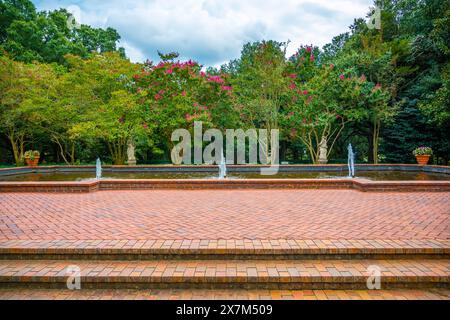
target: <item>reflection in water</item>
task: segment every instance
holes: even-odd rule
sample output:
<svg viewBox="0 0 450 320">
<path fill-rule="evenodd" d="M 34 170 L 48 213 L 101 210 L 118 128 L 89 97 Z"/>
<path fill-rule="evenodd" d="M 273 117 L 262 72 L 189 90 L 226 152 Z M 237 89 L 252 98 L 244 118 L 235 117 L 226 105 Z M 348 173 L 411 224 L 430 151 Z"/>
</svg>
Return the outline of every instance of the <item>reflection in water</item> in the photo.
<svg viewBox="0 0 450 320">
<path fill-rule="evenodd" d="M 428 175 L 424 172 L 419 172 L 420 173 L 417 173 L 415 181 L 416 180 L 429 180 Z"/>
<path fill-rule="evenodd" d="M 101 177 L 105 179 L 217 179 L 217 172 L 109 172 L 105 169 Z M 264 176 L 259 174 L 259 172 L 235 172 L 229 171 L 227 175 L 228 179 L 310 179 L 345 178 L 349 174 L 346 172 L 280 172 L 276 175 L 272 176 Z M 450 180 L 450 175 L 446 174 L 419 172 L 395 171 L 358 171 L 358 178 L 363 178 L 377 181 L 410 180 Z M 95 172 L 71 172 L 63 173 L 59 172 L 57 173 L 37 173 L 8 176 L 0 176 L 0 181 L 83 181 L 95 179 L 96 175 Z"/>
</svg>

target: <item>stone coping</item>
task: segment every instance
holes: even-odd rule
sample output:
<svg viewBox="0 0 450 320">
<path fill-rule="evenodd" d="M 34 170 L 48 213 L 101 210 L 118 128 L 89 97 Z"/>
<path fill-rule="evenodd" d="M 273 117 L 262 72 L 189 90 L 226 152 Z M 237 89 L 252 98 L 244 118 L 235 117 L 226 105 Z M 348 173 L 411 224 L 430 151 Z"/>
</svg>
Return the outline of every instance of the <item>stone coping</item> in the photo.
<svg viewBox="0 0 450 320">
<path fill-rule="evenodd" d="M 110 179 L 92 180 L 77 182 L 28 182 L 0 181 L 0 192 L 44 192 L 61 193 L 92 192 L 102 190 L 146 190 L 169 189 L 189 189 L 193 190 L 198 189 L 353 189 L 365 192 L 450 192 L 450 181 L 374 181 L 358 178 L 352 179 L 344 178 L 342 179 L 244 179 L 240 180 L 198 179 L 117 179 Z"/>
<path fill-rule="evenodd" d="M 0 261 L 0 283 L 2 287 L 24 287 L 67 288 L 68 266 L 77 266 L 80 271 L 80 279 L 82 288 L 242 288 L 256 289 L 260 288 L 311 289 L 347 289 L 354 288 L 367 289 L 367 280 L 372 274 L 369 269 L 376 264 L 380 271 L 380 282 L 384 288 L 448 288 L 450 284 L 450 276 L 447 259 L 431 260 L 363 260 L 300 260 L 282 261 L 238 260 L 233 261 L 223 260 L 166 260 L 144 261 L 137 260 L 129 261 L 79 261 L 69 260 L 65 261 L 45 260 L 34 261 L 22 260 L 10 260 Z"/>
<path fill-rule="evenodd" d="M 327 179 L 243 179 L 229 180 L 207 179 L 109 179 L 77 181 L 62 181 L 28 182 L 0 181 L 0 192 L 60 192 L 64 193 L 89 192 L 101 190 L 190 189 L 237 189 L 242 188 L 269 189 L 273 188 L 280 189 L 284 188 L 289 189 L 325 188 L 332 189 L 355 189 L 361 191 L 374 191 L 378 192 L 389 191 L 446 192 L 450 191 L 450 166 L 422 166 L 414 164 L 357 164 L 357 169 L 361 171 L 389 170 L 406 171 L 419 171 L 449 174 L 449 181 L 374 181 L 360 178 L 352 179 L 345 178 Z M 217 165 L 189 166 L 159 165 L 152 166 L 143 165 L 141 166 L 103 166 L 105 172 L 114 170 L 123 172 L 138 171 L 180 172 L 217 172 Z M 95 166 L 42 166 L 36 167 L 0 168 L 0 176 L 41 172 L 74 172 L 95 170 Z M 279 165 L 279 171 L 284 172 L 304 171 L 309 172 L 318 171 L 329 172 L 343 171 L 347 170 L 347 165 L 339 164 L 329 165 Z M 265 165 L 229 165 L 227 169 L 231 172 L 250 172 L 260 170 Z"/>
<path fill-rule="evenodd" d="M 113 171 L 126 172 L 135 171 L 139 172 L 146 171 L 173 172 L 215 172 L 219 169 L 217 165 L 184 165 L 180 166 L 174 165 L 148 165 L 126 166 L 117 166 L 105 165 L 101 167 L 107 172 Z M 363 171 L 392 170 L 399 171 L 416 171 L 442 173 L 450 175 L 450 166 L 444 166 L 428 165 L 424 166 L 416 164 L 355 164 L 356 170 Z M 11 175 L 32 173 L 41 172 L 45 173 L 52 172 L 72 172 L 95 171 L 95 165 L 88 165 L 84 166 L 50 166 L 22 167 L 0 168 L 0 176 L 5 175 Z M 332 172 L 347 171 L 349 167 L 345 164 L 311 165 L 310 164 L 295 164 L 291 165 L 279 165 L 279 172 L 295 172 L 299 171 L 314 172 L 320 171 L 327 172 Z M 226 165 L 230 172 L 255 172 L 263 168 L 269 167 L 264 165 Z"/>
<path fill-rule="evenodd" d="M 0 261 L 0 283 L 13 282 L 67 282 L 68 275 L 66 270 L 68 265 L 77 265 L 81 270 L 81 282 L 119 282 L 144 283 L 160 282 L 168 283 L 191 282 L 259 282 L 263 283 L 278 282 L 361 282 L 365 284 L 370 273 L 367 269 L 374 261 L 361 259 L 363 260 L 337 260 L 315 261 L 306 260 L 286 261 L 250 261 L 244 260 L 238 261 L 216 260 L 191 260 L 173 261 L 169 260 L 155 261 L 75 261 L 71 260 L 65 261 L 46 260 L 34 261 L 21 260 L 17 261 Z M 382 271 L 381 275 L 383 282 L 441 282 L 446 285 L 450 285 L 450 274 L 447 261 L 443 259 L 437 260 L 382 260 L 376 260 L 377 265 Z"/>
<path fill-rule="evenodd" d="M 13 254 L 102 254 L 178 254 L 182 255 L 205 254 L 225 255 L 230 254 L 278 254 L 283 255 L 290 254 L 297 255 L 308 254 L 312 255 L 335 254 L 346 254 L 350 255 L 367 254 L 420 254 L 424 255 L 431 254 L 450 254 L 450 240 L 321 240 L 298 240 L 288 239 L 266 240 L 252 240 L 248 239 L 238 240 L 229 240 L 221 239 L 213 240 L 189 239 L 181 240 L 99 240 L 6 240 L 0 241 L 0 255 Z"/>
<path fill-rule="evenodd" d="M 290 300 L 414 300 L 450 300 L 450 290 L 442 289 L 420 289 L 369 290 L 272 290 L 218 289 L 142 289 L 97 289 L 69 290 L 8 288 L 0 288 L 0 300 L 100 300 L 203 300 L 260 300 L 264 301 L 289 299 Z"/>
<path fill-rule="evenodd" d="M 449 240 L 247 240 L 84 240 L 74 241 L 64 240 L 0 241 L 0 259 L 0 276 L 0 287 L 5 288 L 38 289 L 43 288 L 64 289 L 67 284 L 69 266 L 78 266 L 83 289 L 104 289 L 108 288 L 133 289 L 169 288 L 184 289 L 301 289 L 367 289 L 367 279 L 371 274 L 369 268 L 375 265 L 381 270 L 380 280 L 384 289 L 397 288 L 450 288 L 450 276 L 448 266 Z M 87 254 L 98 255 L 115 253 L 134 255 L 132 260 L 97 259 L 79 260 L 79 256 Z M 149 252 L 157 255 L 171 254 L 173 258 L 167 259 L 156 258 L 148 260 L 140 258 Z M 349 254 L 347 258 L 322 259 L 323 255 L 345 253 Z M 296 258 L 290 260 L 287 254 L 313 254 L 313 259 Z M 424 257 L 416 258 L 398 259 L 398 255 L 412 255 L 421 253 Z M 368 259 L 367 255 L 384 252 L 383 258 Z M 247 259 L 240 255 L 247 253 L 258 255 L 258 259 Z M 60 260 L 54 256 L 72 254 L 71 258 Z M 232 253 L 240 259 L 229 259 L 225 255 Z M 213 260 L 205 257 L 212 253 L 218 255 Z M 261 259 L 264 254 L 272 255 L 269 260 Z M 185 256 L 197 252 L 197 257 Z M 22 255 L 20 259 L 10 257 L 15 255 Z M 432 260 L 435 254 L 444 255 Z M 33 259 L 33 255 L 42 255 L 37 259 Z M 276 259 L 279 254 L 283 259 Z"/>
</svg>

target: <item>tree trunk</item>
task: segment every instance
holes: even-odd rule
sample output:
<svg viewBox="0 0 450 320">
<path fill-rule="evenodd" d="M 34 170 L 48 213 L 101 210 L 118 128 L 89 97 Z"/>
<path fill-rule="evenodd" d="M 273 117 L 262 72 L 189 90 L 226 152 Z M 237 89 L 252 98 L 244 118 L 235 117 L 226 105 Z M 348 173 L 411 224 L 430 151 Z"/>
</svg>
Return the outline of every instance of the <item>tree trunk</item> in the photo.
<svg viewBox="0 0 450 320">
<path fill-rule="evenodd" d="M 63 147 L 63 145 L 55 135 L 53 138 L 53 139 L 59 147 L 60 149 L 60 155 L 63 159 L 66 164 L 69 165 L 74 165 L 75 163 L 75 144 L 73 141 L 70 145 L 70 151 L 67 151 L 67 145 L 65 142 Z M 68 155 L 69 159 L 67 159 L 66 154 Z"/>
<path fill-rule="evenodd" d="M 368 163 L 374 163 L 374 148 L 373 144 L 374 140 L 373 138 L 373 134 L 369 134 L 367 137 L 368 143 Z"/>
<path fill-rule="evenodd" d="M 299 152 L 298 148 L 294 148 L 296 147 L 292 148 L 293 159 L 294 163 L 300 162 L 299 156 Z"/>
<path fill-rule="evenodd" d="M 11 133 L 8 135 L 12 148 L 15 162 L 18 167 L 23 165 L 24 153 L 25 152 L 24 147 L 25 142 L 24 139 L 24 135 L 21 134 L 17 136 L 16 137 L 14 133 Z"/>
<path fill-rule="evenodd" d="M 120 140 L 114 143 L 108 143 L 108 147 L 109 147 L 112 159 L 114 165 L 123 165 L 125 164 L 126 150 L 127 144 Z"/>
<path fill-rule="evenodd" d="M 378 147 L 381 122 L 377 119 L 374 120 L 373 139 L 373 162 L 374 164 L 378 164 Z"/>
<path fill-rule="evenodd" d="M 286 161 L 287 145 L 286 141 L 281 141 L 280 156 L 280 161 Z"/>
<path fill-rule="evenodd" d="M 71 144 L 71 154 L 70 154 L 72 166 L 73 165 L 75 164 L 75 144 L 73 141 Z"/>
</svg>

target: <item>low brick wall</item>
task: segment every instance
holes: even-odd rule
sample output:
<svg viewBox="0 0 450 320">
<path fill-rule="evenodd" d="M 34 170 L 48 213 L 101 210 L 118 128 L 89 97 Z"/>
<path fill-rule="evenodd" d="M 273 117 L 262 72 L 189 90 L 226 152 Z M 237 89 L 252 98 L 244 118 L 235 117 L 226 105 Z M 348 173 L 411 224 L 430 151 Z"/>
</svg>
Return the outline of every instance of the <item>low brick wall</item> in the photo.
<svg viewBox="0 0 450 320">
<path fill-rule="evenodd" d="M 0 192 L 42 192 L 65 193 L 73 193 L 92 192 L 100 190 L 146 190 L 169 189 L 283 189 L 353 189 L 365 192 L 450 192 L 450 181 L 373 181 L 362 179 L 256 179 L 234 180 L 190 180 L 186 179 L 180 180 L 106 180 L 83 182 L 0 182 Z"/>
<path fill-rule="evenodd" d="M 366 192 L 450 192 L 450 179 L 446 181 L 375 181 L 357 178 L 353 179 L 343 178 L 339 179 L 227 179 L 223 180 L 209 179 L 133 179 L 123 180 L 107 179 L 83 181 L 49 182 L 28 182 L 0 181 L 0 192 L 42 192 L 65 193 L 84 193 L 102 190 L 143 190 L 166 189 L 353 189 Z M 103 171 L 134 172 L 217 172 L 217 166 L 179 166 L 163 165 L 161 166 L 104 166 Z M 71 172 L 82 172 L 90 171 L 95 172 L 95 166 L 49 166 L 47 167 L 29 167 L 0 169 L 0 177 L 3 176 L 32 173 Z M 363 171 L 382 171 L 386 170 L 409 171 L 418 171 L 439 173 L 450 174 L 450 166 L 426 166 L 398 164 L 382 164 L 380 165 L 357 165 L 357 169 Z M 347 170 L 347 165 L 281 165 L 278 171 L 283 172 L 343 171 Z M 252 165 L 244 166 L 230 165 L 227 169 L 231 172 L 256 172 L 261 169 L 262 165 Z"/>
<path fill-rule="evenodd" d="M 40 192 L 63 193 L 84 193 L 96 191 L 99 189 L 99 184 L 96 180 L 92 182 L 0 182 L 0 192 Z"/>
<path fill-rule="evenodd" d="M 352 184 L 351 180 L 327 179 L 259 179 L 225 180 L 212 180 L 193 179 L 171 180 L 167 179 L 165 180 L 102 180 L 100 183 L 100 190 L 118 190 L 135 189 L 139 190 L 144 189 L 270 189 L 274 188 L 281 189 L 320 188 L 336 189 L 345 188 L 350 188 Z"/>
</svg>

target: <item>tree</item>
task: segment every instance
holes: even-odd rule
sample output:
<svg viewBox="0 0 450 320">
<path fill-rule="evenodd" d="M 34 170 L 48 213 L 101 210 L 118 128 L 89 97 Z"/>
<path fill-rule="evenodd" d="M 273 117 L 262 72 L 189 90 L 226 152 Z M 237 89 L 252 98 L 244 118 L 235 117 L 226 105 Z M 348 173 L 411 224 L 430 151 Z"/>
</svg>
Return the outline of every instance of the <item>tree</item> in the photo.
<svg viewBox="0 0 450 320">
<path fill-rule="evenodd" d="M 53 89 L 54 73 L 52 67 L 48 65 L 34 64 L 30 65 L 13 61 L 4 55 L 0 60 L 0 132 L 4 133 L 9 139 L 13 153 L 15 162 L 19 167 L 23 162 L 23 156 L 25 151 L 26 143 L 29 142 L 36 130 L 36 123 L 33 116 L 35 110 L 47 106 L 50 102 L 53 95 Z"/>
<path fill-rule="evenodd" d="M 286 75 L 287 62 L 285 57 L 288 43 L 272 41 L 264 41 L 245 44 L 243 48 L 240 59 L 229 64 L 225 69 L 230 69 L 234 74 L 231 78 L 230 82 L 233 86 L 235 110 L 239 113 L 243 126 L 247 128 L 260 128 L 268 131 L 280 129 L 280 113 L 287 98 L 289 90 L 289 79 Z M 267 141 L 259 134 L 259 143 L 265 151 L 266 159 L 259 159 L 264 163 L 271 163 L 273 159 L 269 151 L 272 149 L 271 140 Z"/>
<path fill-rule="evenodd" d="M 367 115 L 361 103 L 376 93 L 367 88 L 366 79 L 357 77 L 349 70 L 344 73 L 340 71 L 333 65 L 321 65 L 315 60 L 317 48 L 307 47 L 302 47 L 290 60 L 291 65 L 290 69 L 291 85 L 289 86 L 291 94 L 290 103 L 286 105 L 284 124 L 291 129 L 291 137 L 300 139 L 308 149 L 311 159 L 315 163 L 326 163 L 339 137 L 348 122 L 360 120 Z"/>
<path fill-rule="evenodd" d="M 70 72 L 64 68 L 59 67 L 53 82 L 54 88 L 54 96 L 47 104 L 33 110 L 33 117 L 35 124 L 39 126 L 41 131 L 44 132 L 52 143 L 56 144 L 58 152 L 57 159 L 61 158 L 67 165 L 74 165 L 77 160 L 77 154 L 81 147 L 81 140 L 79 136 L 71 133 L 71 129 L 83 120 L 83 116 L 88 111 L 96 108 L 96 100 L 91 90 L 91 82 L 82 73 L 76 72 Z"/>
<path fill-rule="evenodd" d="M 33 4 L 28 0 L 1 0 L 0 5 L 0 48 L 6 51 L 16 60 L 30 63 L 34 61 L 65 63 L 64 56 L 69 54 L 87 57 L 91 52 L 100 53 L 117 51 L 123 55 L 123 48 L 117 48 L 117 43 L 121 38 L 115 29 L 110 28 L 104 29 L 82 25 L 78 28 L 71 28 L 68 22 L 71 15 L 65 9 L 61 9 L 48 12 L 37 12 Z"/>
<path fill-rule="evenodd" d="M 409 0 L 382 0 L 374 2 L 381 10 L 381 30 L 369 29 L 363 19 L 357 19 L 351 27 L 351 35 L 342 43 L 342 37 L 335 38 L 332 44 L 325 46 L 326 54 L 320 57 L 334 63 L 340 68 L 354 68 L 358 74 L 364 74 L 369 82 L 381 85 L 383 91 L 390 96 L 384 108 L 375 108 L 372 116 L 351 125 L 353 131 L 367 139 L 369 148 L 368 161 L 377 163 L 379 157 L 399 161 L 412 161 L 409 148 L 414 144 L 425 143 L 419 137 L 445 136 L 440 134 L 446 127 L 445 123 L 440 122 L 439 127 L 431 128 L 434 134 L 429 133 L 429 126 L 423 126 L 433 114 L 445 117 L 445 106 L 433 104 L 433 97 L 440 101 L 445 97 L 445 83 L 443 75 L 448 58 L 448 30 L 445 26 L 448 19 L 449 3 L 444 1 L 434 0 L 413 1 Z M 378 140 L 382 141 L 381 150 L 388 154 L 378 155 Z M 415 119 L 417 124 L 409 122 L 400 123 L 398 122 Z M 444 138 L 439 145 L 447 145 Z M 418 112 L 419 106 L 423 112 L 423 116 Z M 398 134 L 403 135 L 403 139 L 397 139 Z M 381 119 L 378 125 L 374 119 Z M 400 141 L 412 141 L 404 144 Z"/>
<path fill-rule="evenodd" d="M 387 160 L 401 162 L 412 162 L 411 150 L 422 144 L 432 146 L 434 150 L 434 160 L 444 164 L 448 164 L 450 151 L 449 138 L 449 122 L 445 120 L 448 116 L 448 103 L 446 103 L 445 97 L 448 85 L 445 76 L 448 72 L 448 49 L 449 45 L 448 28 L 449 11 L 450 7 L 448 1 L 430 0 L 416 1 L 405 0 L 396 2 L 389 9 L 396 13 L 398 28 L 393 40 L 400 38 L 407 42 L 409 49 L 396 66 L 395 72 L 402 80 L 395 98 L 400 104 L 400 110 L 395 122 L 384 130 L 385 149 Z M 409 68 L 410 72 L 404 73 L 405 68 Z"/>
<path fill-rule="evenodd" d="M 219 75 L 213 75 L 203 72 L 199 64 L 191 60 L 183 62 L 174 61 L 178 54 L 172 53 L 167 55 L 160 54 L 163 60 L 156 65 L 150 62 L 146 63 L 140 72 L 134 75 L 134 85 L 140 106 L 145 115 L 146 122 L 154 126 L 159 145 L 168 154 L 173 146 L 171 139 L 172 132 L 176 129 L 184 128 L 192 130 L 194 121 L 202 121 L 205 128 L 233 116 L 224 114 L 226 110 L 230 111 L 230 104 L 228 103 L 232 89 L 226 82 L 225 76 Z M 226 121 L 220 124 L 226 126 Z"/>
<path fill-rule="evenodd" d="M 6 40 L 7 36 L 7 29 L 14 21 L 18 20 L 29 21 L 35 19 L 36 15 L 36 9 L 34 5 L 31 1 L 27 0 L 0 0 L 0 43 Z"/>
<path fill-rule="evenodd" d="M 60 108 L 66 108 L 74 112 L 78 112 L 79 116 L 64 136 L 72 145 L 77 140 L 83 140 L 89 144 L 96 140 L 104 141 L 108 147 L 114 164 L 123 164 L 125 160 L 125 153 L 124 149 L 129 139 L 134 139 L 134 134 L 144 131 L 144 122 L 137 111 L 134 95 L 130 92 L 131 84 L 131 75 L 140 67 L 123 58 L 117 53 L 94 54 L 90 59 L 84 60 L 76 56 L 66 56 L 69 65 L 68 84 L 72 86 L 65 95 L 67 99 L 62 101 Z"/>
<path fill-rule="evenodd" d="M 236 63 L 237 75 L 231 80 L 236 96 L 237 109 L 240 109 L 242 119 L 247 122 L 248 127 L 257 127 L 264 128 L 268 130 L 279 128 L 278 116 L 288 92 L 289 80 L 285 75 L 287 65 L 285 56 L 286 52 L 287 44 L 273 41 L 263 41 L 261 42 L 249 43 L 245 45 L 242 51 L 241 57 Z"/>
<path fill-rule="evenodd" d="M 78 123 L 70 130 L 71 134 L 92 140 L 99 139 L 106 142 L 112 158 L 113 164 L 117 165 L 121 165 L 125 164 L 127 147 L 130 140 L 134 141 L 140 137 L 149 138 L 150 134 L 149 127 L 143 122 L 141 113 L 132 94 L 125 90 L 118 90 L 111 93 L 111 98 L 97 109 L 88 111 L 83 122 Z"/>
</svg>

